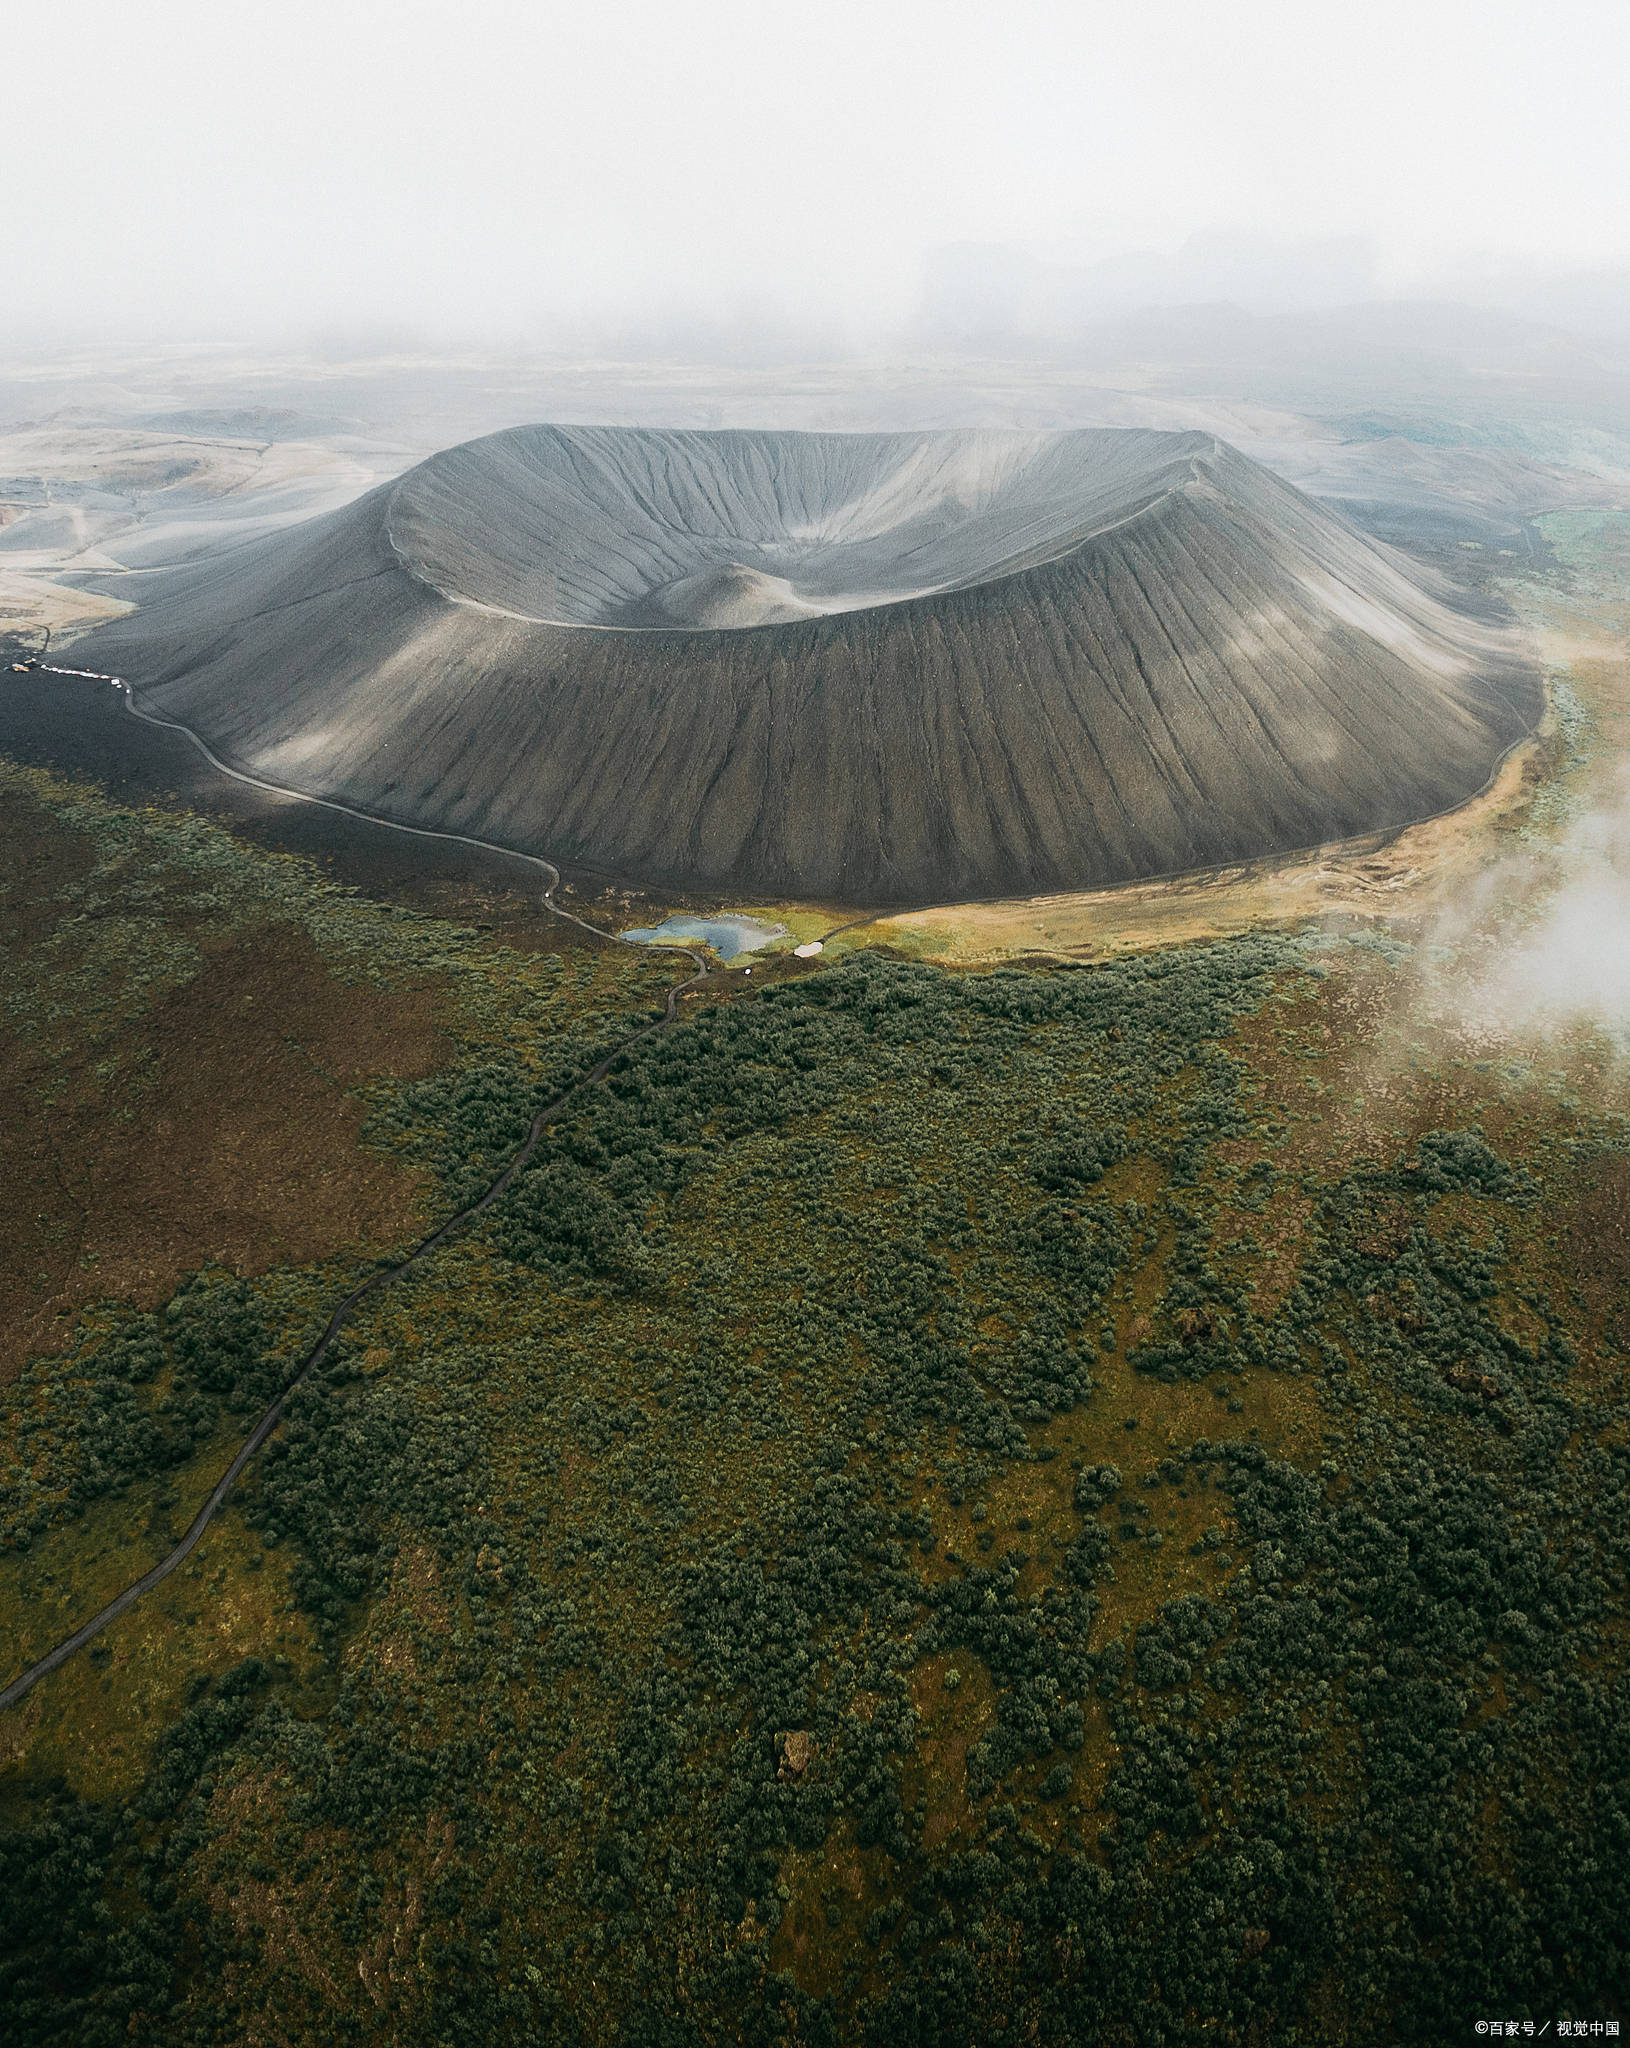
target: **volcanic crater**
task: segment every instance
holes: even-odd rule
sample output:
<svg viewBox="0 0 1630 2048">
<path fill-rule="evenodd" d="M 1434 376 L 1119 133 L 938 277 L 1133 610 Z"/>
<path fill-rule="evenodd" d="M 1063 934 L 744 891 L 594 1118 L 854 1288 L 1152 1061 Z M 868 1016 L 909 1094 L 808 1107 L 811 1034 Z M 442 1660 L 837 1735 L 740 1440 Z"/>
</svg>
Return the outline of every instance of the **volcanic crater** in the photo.
<svg viewBox="0 0 1630 2048">
<path fill-rule="evenodd" d="M 94 633 L 85 651 L 247 771 L 398 818 L 681 888 L 875 905 L 1091 888 L 1395 827 L 1443 810 L 1477 790 L 1542 710 L 1541 685 L 1520 642 L 1437 575 L 1377 543 L 1210 435 L 1126 430 L 877 434 L 698 432 L 543 426 L 509 430 L 441 453 L 349 506 L 200 564 L 145 578 L 142 609 Z"/>
</svg>

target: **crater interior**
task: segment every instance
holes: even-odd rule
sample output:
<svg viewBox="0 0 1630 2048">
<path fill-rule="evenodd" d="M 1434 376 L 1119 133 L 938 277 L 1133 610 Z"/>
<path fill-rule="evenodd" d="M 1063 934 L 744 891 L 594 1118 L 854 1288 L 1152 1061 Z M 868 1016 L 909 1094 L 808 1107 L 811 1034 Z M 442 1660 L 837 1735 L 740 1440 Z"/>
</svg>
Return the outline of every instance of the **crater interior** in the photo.
<svg viewBox="0 0 1630 2048">
<path fill-rule="evenodd" d="M 1055 559 L 1190 477 L 1194 460 L 1182 437 L 1138 433 L 1066 436 L 998 430 L 926 435 L 650 431 L 542 426 L 509 432 L 437 454 L 404 479 L 392 499 L 389 533 L 403 565 L 442 596 L 537 622 L 622 630 L 730 630 L 857 611 L 992 581 Z"/>
</svg>

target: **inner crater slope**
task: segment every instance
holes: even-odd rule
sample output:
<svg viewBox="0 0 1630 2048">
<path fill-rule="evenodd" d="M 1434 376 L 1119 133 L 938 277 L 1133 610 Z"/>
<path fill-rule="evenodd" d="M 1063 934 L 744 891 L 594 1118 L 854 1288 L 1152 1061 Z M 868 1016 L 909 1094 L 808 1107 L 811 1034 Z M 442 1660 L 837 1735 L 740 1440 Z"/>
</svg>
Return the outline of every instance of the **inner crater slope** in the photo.
<svg viewBox="0 0 1630 2048">
<path fill-rule="evenodd" d="M 348 506 L 201 564 L 141 578 L 142 608 L 95 633 L 83 651 L 246 771 L 401 819 L 687 888 L 876 906 L 1088 888 L 1315 844 L 1430 816 L 1473 794 L 1541 712 L 1541 684 L 1516 640 L 1429 571 L 1393 553 L 1208 434 L 1125 431 L 842 434 L 538 427 L 509 430 L 447 451 Z"/>
</svg>

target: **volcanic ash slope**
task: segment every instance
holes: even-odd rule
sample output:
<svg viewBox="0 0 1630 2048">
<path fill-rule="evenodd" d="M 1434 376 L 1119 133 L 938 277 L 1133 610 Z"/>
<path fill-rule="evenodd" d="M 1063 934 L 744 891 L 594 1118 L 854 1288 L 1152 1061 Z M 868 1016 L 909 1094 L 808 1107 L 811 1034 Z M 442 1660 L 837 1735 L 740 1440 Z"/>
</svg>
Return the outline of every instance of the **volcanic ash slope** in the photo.
<svg viewBox="0 0 1630 2048">
<path fill-rule="evenodd" d="M 858 435 L 541 428 L 511 430 L 447 451 L 339 512 L 145 585 L 149 602 L 93 637 L 99 660 L 242 768 L 393 816 L 654 880 L 756 896 L 900 904 L 1089 887 L 1320 842 L 1430 816 L 1472 793 L 1540 713 L 1540 686 L 1506 636 L 1457 609 L 1450 591 L 1210 436 L 1130 431 Z"/>
</svg>

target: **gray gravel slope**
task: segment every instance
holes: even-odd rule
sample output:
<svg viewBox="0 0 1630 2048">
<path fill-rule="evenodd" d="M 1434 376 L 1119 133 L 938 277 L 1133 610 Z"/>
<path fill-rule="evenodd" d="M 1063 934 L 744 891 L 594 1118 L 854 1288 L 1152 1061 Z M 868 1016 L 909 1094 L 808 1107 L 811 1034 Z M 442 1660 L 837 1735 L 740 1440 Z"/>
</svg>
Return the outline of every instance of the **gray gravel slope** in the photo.
<svg viewBox="0 0 1630 2048">
<path fill-rule="evenodd" d="M 341 511 L 150 584 L 144 609 L 93 634 L 84 650 L 248 770 L 421 823 L 689 888 L 871 905 L 1088 887 L 1315 843 L 1430 816 L 1474 792 L 1541 711 L 1540 685 L 1515 639 L 1458 609 L 1451 590 L 1210 436 L 1129 431 L 843 435 L 523 428 L 451 449 Z"/>
</svg>

